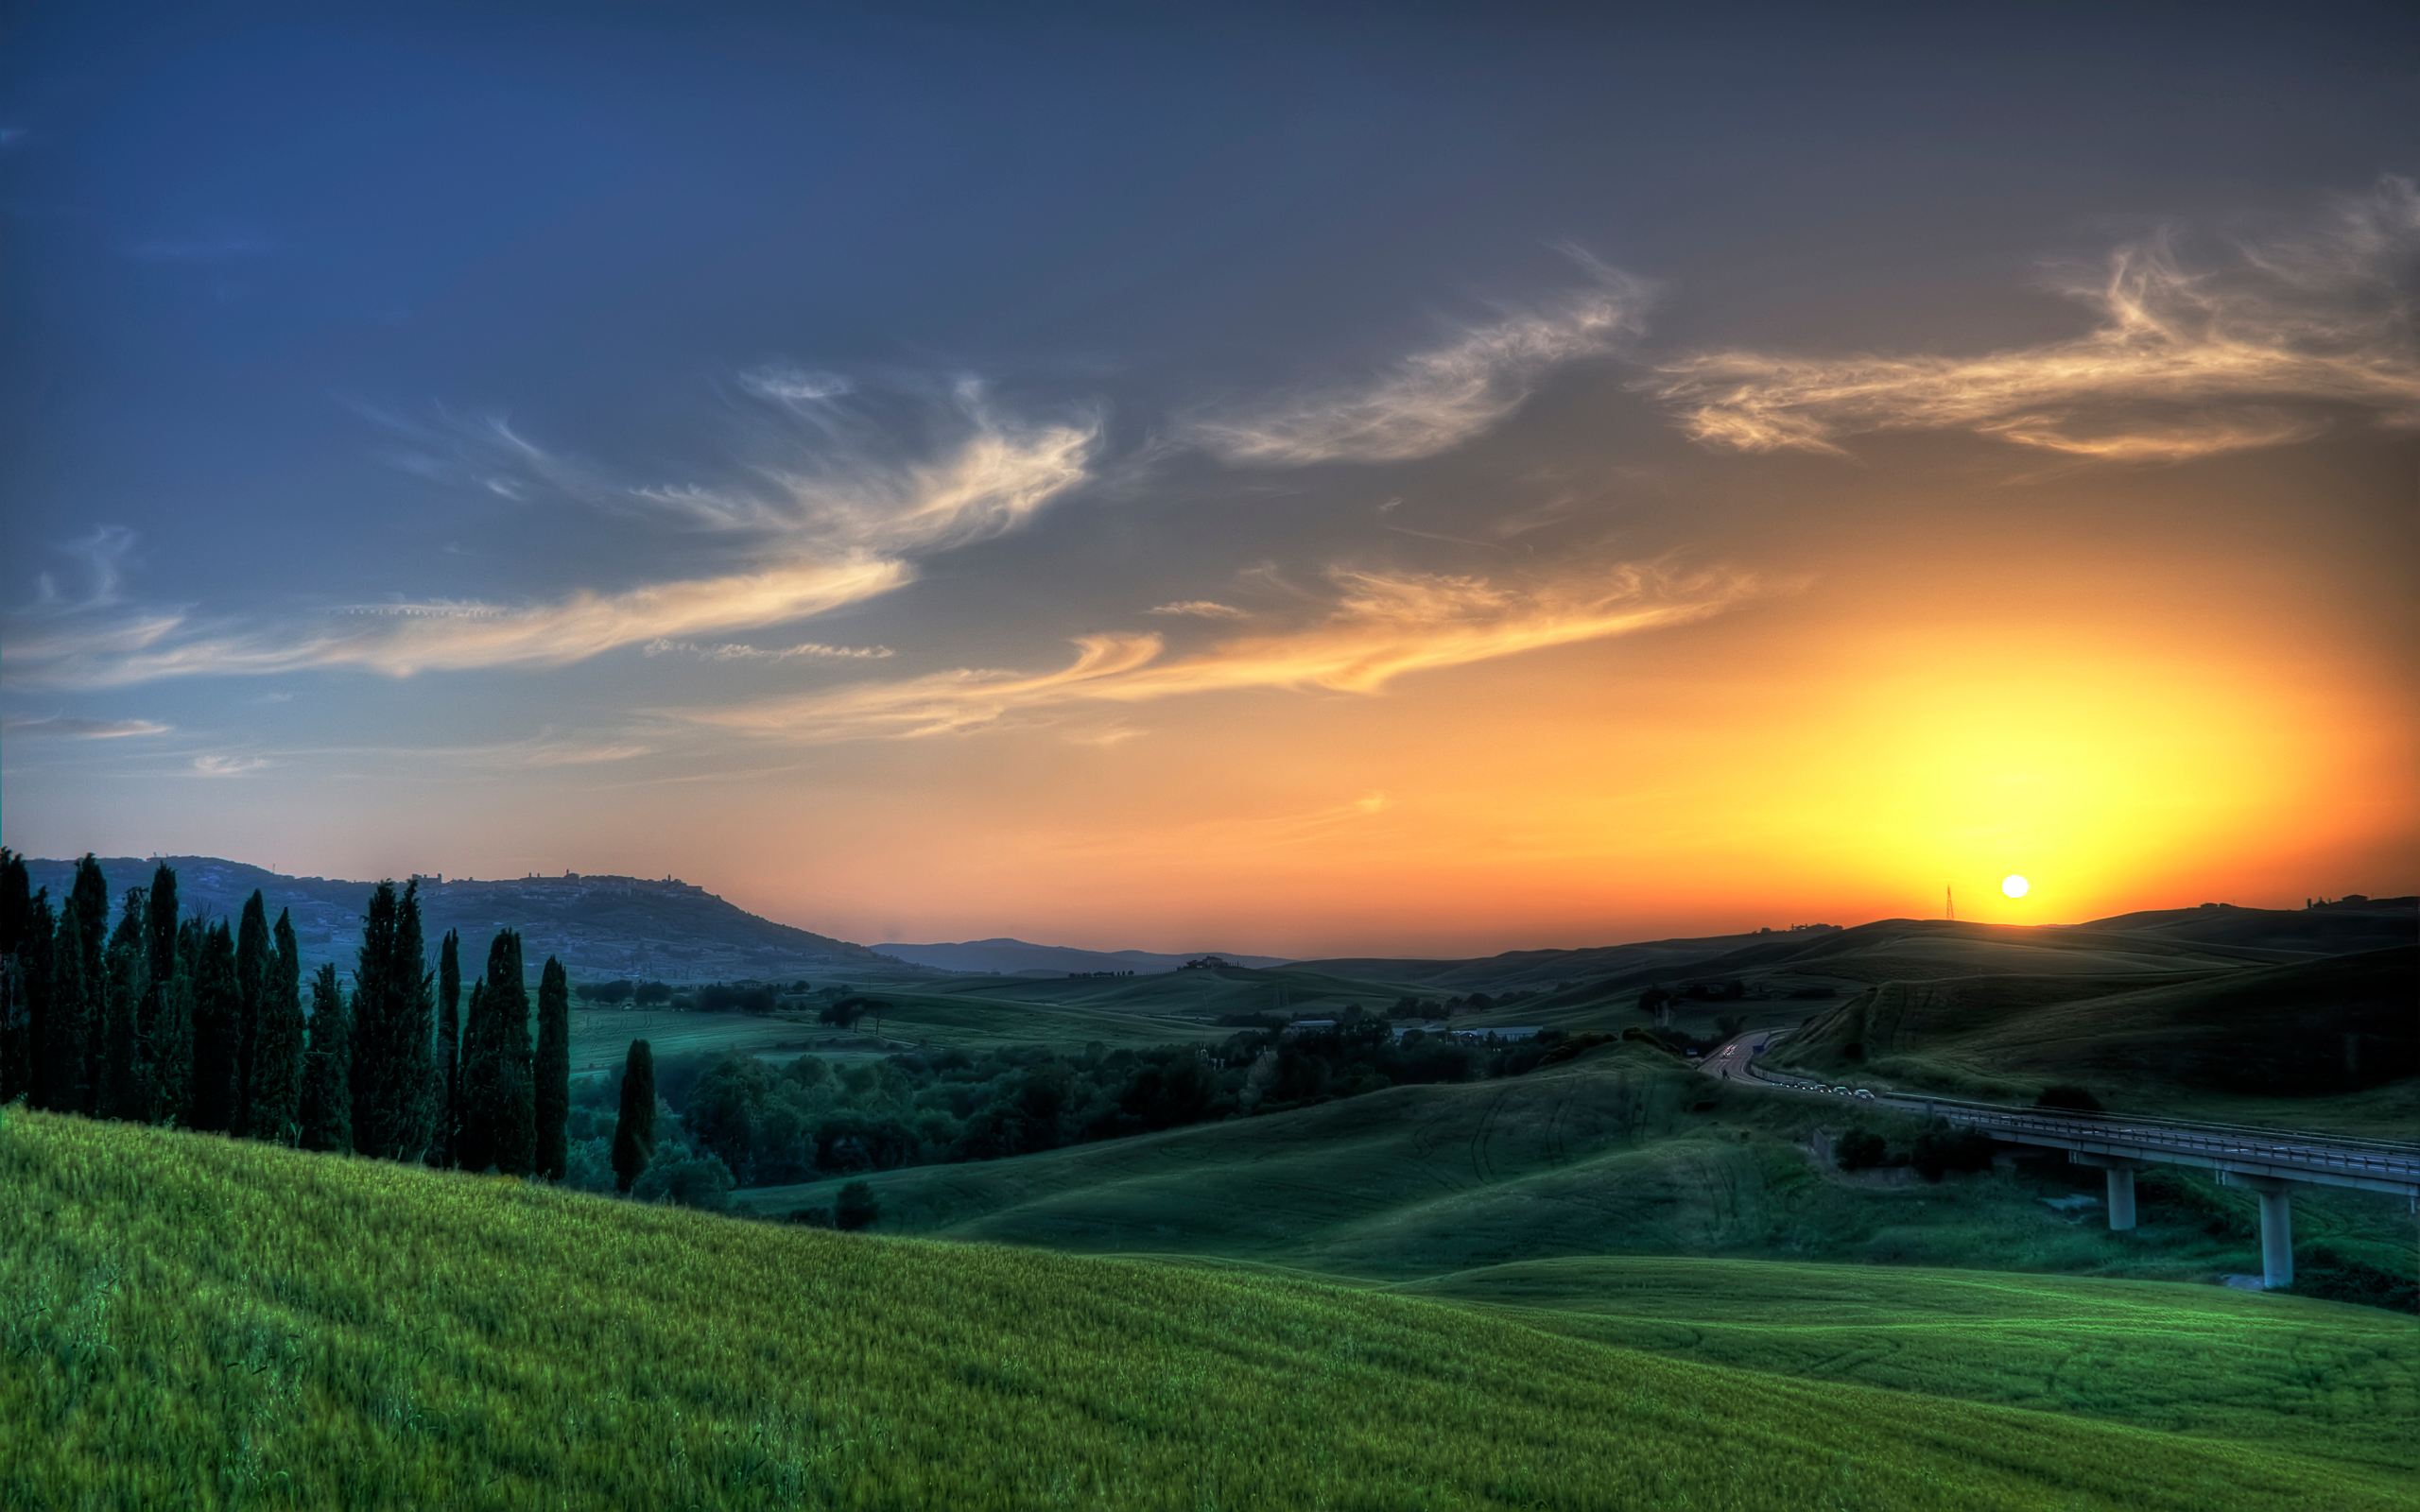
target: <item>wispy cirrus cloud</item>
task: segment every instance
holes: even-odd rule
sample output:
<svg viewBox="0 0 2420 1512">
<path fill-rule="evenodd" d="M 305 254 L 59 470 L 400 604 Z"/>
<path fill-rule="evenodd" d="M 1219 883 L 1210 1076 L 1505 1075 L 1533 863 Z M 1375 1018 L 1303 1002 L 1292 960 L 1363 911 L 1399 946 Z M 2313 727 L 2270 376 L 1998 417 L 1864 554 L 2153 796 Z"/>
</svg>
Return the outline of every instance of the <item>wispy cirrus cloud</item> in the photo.
<svg viewBox="0 0 2420 1512">
<path fill-rule="evenodd" d="M 930 455 L 902 455 L 869 427 L 756 468 L 735 480 L 674 489 L 616 483 L 607 471 L 540 447 L 498 421 L 467 429 L 450 455 L 422 455 L 429 474 L 475 484 L 504 497 L 544 496 L 733 534 L 737 561 L 729 571 L 512 603 L 435 600 L 333 607 L 313 616 L 264 623 L 206 616 L 188 609 L 56 615 L 10 635 L 1 679 L 13 686 L 74 689 L 115 687 L 175 677 L 353 668 L 397 677 L 430 671 L 563 665 L 624 647 L 688 644 L 790 624 L 888 593 L 916 578 L 923 557 L 1015 530 L 1088 478 L 1098 422 L 1019 424 L 997 418 L 972 386 L 960 386 L 945 414 L 923 416 L 922 434 L 950 437 Z M 95 550 L 101 587 L 74 608 L 93 611 L 117 603 L 116 557 Z M 784 654 L 843 656 L 852 648 L 798 646 Z"/>
<path fill-rule="evenodd" d="M 1370 695 L 1416 673 L 1684 624 L 1720 612 L 1769 590 L 1752 576 L 1720 572 L 1681 575 L 1651 565 L 1619 564 L 1545 579 L 1508 579 L 1348 569 L 1332 570 L 1326 614 L 1296 628 L 1236 637 L 1195 654 L 1171 659 L 1158 634 L 1098 634 L 1076 638 L 1077 655 L 1065 666 L 1040 672 L 960 668 L 720 708 L 664 711 L 666 717 L 755 734 L 809 742 L 917 737 L 974 730 L 1035 711 L 1093 704 L 1128 704 L 1200 694 L 1253 689 L 1314 690 Z"/>
<path fill-rule="evenodd" d="M 1697 440 L 1732 449 L 1840 451 L 1842 437 L 1880 431 L 1962 430 L 2080 457 L 2166 462 L 2295 441 L 2325 429 L 2330 410 L 2356 409 L 2395 427 L 2420 424 L 2420 352 L 2414 351 L 2412 262 L 2420 247 L 2420 192 L 2409 179 L 2387 178 L 2368 195 L 2340 201 L 2323 225 L 2289 235 L 2238 242 L 2224 257 L 2193 263 L 2170 234 L 2118 248 L 2100 275 L 2060 284 L 2099 317 L 2089 332 L 2063 340 L 1970 356 L 1864 354 L 1825 358 L 1737 350 L 1695 354 L 1663 365 L 1651 386 Z"/>
<path fill-rule="evenodd" d="M 821 613 L 894 589 L 912 575 L 905 561 L 861 558 L 835 562 L 802 561 L 711 577 L 648 585 L 616 593 L 582 592 L 537 605 L 402 606 L 403 612 L 337 612 L 315 625 L 251 626 L 173 612 L 84 630 L 63 629 L 11 648 L 5 680 L 16 686 L 98 690 L 185 676 L 255 675 L 313 669 L 352 668 L 396 676 L 488 667 L 561 665 L 660 638 L 751 629 Z"/>
<path fill-rule="evenodd" d="M 684 656 L 709 662 L 777 662 L 802 659 L 830 661 L 886 660 L 895 653 L 888 645 L 846 646 L 808 642 L 785 647 L 768 648 L 738 643 L 701 643 L 661 639 L 648 643 L 642 651 L 648 657 Z"/>
<path fill-rule="evenodd" d="M 1333 462 L 1393 462 L 1430 456 L 1468 441 L 1501 422 L 1533 393 L 1549 370 L 1571 362 L 1610 352 L 1641 329 L 1649 294 L 1644 284 L 1575 252 L 1592 275 L 1591 286 L 1548 303 L 1503 312 L 1492 321 L 1465 326 L 1436 346 L 1407 354 L 1383 372 L 1358 383 L 1306 389 L 1195 420 L 1184 433 L 1190 440 L 1231 463 L 1293 468 Z"/>
<path fill-rule="evenodd" d="M 1248 617 L 1243 610 L 1221 602 L 1207 600 L 1178 600 L 1152 607 L 1146 612 L 1163 616 L 1230 620 L 1238 620 Z"/>
<path fill-rule="evenodd" d="M 13 739 L 110 740 L 156 736 L 171 732 L 171 725 L 149 719 L 109 719 L 51 715 L 0 719 L 0 733 Z"/>
<path fill-rule="evenodd" d="M 192 758 L 191 768 L 197 775 L 215 778 L 236 777 L 265 769 L 274 765 L 268 758 L 253 755 L 218 753 L 205 753 Z"/>
</svg>

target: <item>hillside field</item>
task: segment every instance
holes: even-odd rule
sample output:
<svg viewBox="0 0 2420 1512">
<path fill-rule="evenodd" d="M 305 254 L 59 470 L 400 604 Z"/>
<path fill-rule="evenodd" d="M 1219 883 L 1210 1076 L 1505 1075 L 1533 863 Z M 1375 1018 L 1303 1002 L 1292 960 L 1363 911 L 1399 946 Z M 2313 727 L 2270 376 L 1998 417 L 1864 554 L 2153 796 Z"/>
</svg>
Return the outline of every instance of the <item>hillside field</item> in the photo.
<svg viewBox="0 0 2420 1512">
<path fill-rule="evenodd" d="M 2227 1307 L 2283 1309 L 2304 1365 L 2381 1356 L 2360 1379 L 2377 1418 L 2258 1433 L 2254 1403 L 2204 1435 L 2069 1416 L 1661 1356 L 1508 1313 L 1288 1277 L 791 1229 L 475 1177 L 10 1109 L 0 1131 L 0 1201 L 27 1215 L 0 1250 L 0 1503 L 32 1507 L 645 1505 L 648 1506 L 1553 1507 L 2268 1508 L 2288 1503 L 2360 1510 L 2408 1504 L 2409 1476 L 2342 1446 L 2409 1403 L 2410 1337 L 2354 1309 L 2140 1287 L 2114 1305 L 2082 1286 L 2058 1299 L 2088 1331 L 2123 1325 L 2135 1348 L 2207 1366 L 2207 1316 Z M 2271 1405 L 2293 1418 L 2310 1392 L 2289 1382 Z"/>
<path fill-rule="evenodd" d="M 2053 1158 L 2020 1160 L 1934 1185 L 1903 1171 L 1849 1175 L 1829 1169 L 1814 1149 L 1845 1128 L 1866 1125 L 1905 1142 L 1921 1127 L 1913 1116 L 1717 1083 L 1649 1047 L 1623 1043 L 1515 1077 L 1451 1085 L 1406 1086 L 1314 1106 L 994 1160 L 910 1167 L 872 1175 L 890 1229 L 1095 1252 L 1153 1252 L 1280 1264 L 1370 1280 L 1408 1280 L 1517 1261 L 1607 1254 L 1769 1257 L 2205 1280 L 2256 1263 L 2252 1197 L 2187 1173 L 2157 1170 L 2142 1177 L 2141 1226 L 2130 1235 L 2110 1234 L 2099 1207 L 2101 1178 Z M 2409 1217 L 2392 1198 L 2313 1190 L 2296 1201 L 2297 1238 L 2331 1244 L 2402 1275 L 2411 1271 Z M 741 1189 L 734 1201 L 771 1215 L 831 1203 L 843 1177 L 795 1186 Z"/>
<path fill-rule="evenodd" d="M 2051 1081 L 2085 1086 L 2112 1108 L 2404 1139 L 2420 1124 L 2420 1015 L 2414 1012 L 2420 948 L 2405 948 L 2134 980 L 2118 977 L 1980 976 L 1886 983 L 1827 1011 L 1775 1052 L 1774 1063 L 2021 1103 Z"/>
</svg>

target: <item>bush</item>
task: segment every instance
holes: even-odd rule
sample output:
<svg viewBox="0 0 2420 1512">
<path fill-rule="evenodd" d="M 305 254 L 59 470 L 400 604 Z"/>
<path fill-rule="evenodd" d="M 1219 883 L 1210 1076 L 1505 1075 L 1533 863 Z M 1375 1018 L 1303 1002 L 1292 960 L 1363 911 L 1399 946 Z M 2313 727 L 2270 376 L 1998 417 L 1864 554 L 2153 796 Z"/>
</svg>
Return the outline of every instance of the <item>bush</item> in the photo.
<svg viewBox="0 0 2420 1512">
<path fill-rule="evenodd" d="M 726 1211 L 733 1181 L 729 1168 L 717 1156 L 690 1156 L 677 1160 L 655 1162 L 638 1178 L 631 1194 L 641 1201 L 664 1201 L 709 1211 Z"/>
<path fill-rule="evenodd" d="M 2045 1086 L 2034 1099 L 2034 1106 L 2044 1108 L 2086 1112 L 2099 1112 L 2103 1110 L 2102 1105 L 2089 1090 L 2074 1084 L 2060 1083 Z"/>
<path fill-rule="evenodd" d="M 1889 1151 L 1887 1142 L 1879 1135 L 1864 1128 L 1855 1128 L 1844 1133 L 1835 1142 L 1834 1152 L 1837 1163 L 1841 1170 L 1862 1170 L 1882 1166 L 1888 1162 Z"/>
<path fill-rule="evenodd" d="M 2412 1279 L 2342 1252 L 2327 1245 L 2311 1246 L 2297 1259 L 2293 1294 L 2408 1313 L 2420 1312 L 2420 1286 Z"/>
<path fill-rule="evenodd" d="M 862 1230 L 873 1225 L 880 1216 L 879 1203 L 870 1185 L 862 1180 L 854 1180 L 843 1185 L 838 1194 L 833 1215 L 834 1226 L 844 1231 Z"/>
<path fill-rule="evenodd" d="M 1915 1141 L 1910 1161 L 1927 1181 L 1939 1181 L 1948 1173 L 1980 1171 L 1990 1168 L 1994 1147 L 1989 1136 L 1972 1127 L 1954 1127 L 1939 1122 L 1927 1125 Z"/>
</svg>

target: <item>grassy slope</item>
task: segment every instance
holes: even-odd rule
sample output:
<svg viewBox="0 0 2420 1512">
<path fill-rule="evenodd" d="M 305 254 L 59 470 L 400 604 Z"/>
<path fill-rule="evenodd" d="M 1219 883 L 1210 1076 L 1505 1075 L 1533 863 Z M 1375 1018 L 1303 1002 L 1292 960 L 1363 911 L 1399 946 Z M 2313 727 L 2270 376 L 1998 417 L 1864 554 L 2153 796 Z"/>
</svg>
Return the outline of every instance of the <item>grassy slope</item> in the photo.
<svg viewBox="0 0 2420 1512">
<path fill-rule="evenodd" d="M 1859 1121 L 1909 1134 L 1911 1123 L 1838 1102 L 1720 1086 L 1638 1047 L 1615 1047 L 1518 1078 L 1458 1086 L 1401 1088 L 1324 1105 L 997 1161 L 910 1168 L 876 1176 L 887 1228 L 1091 1251 L 1161 1251 L 1282 1263 L 1356 1277 L 1402 1280 L 1519 1260 L 1613 1253 L 1745 1255 L 2199 1279 L 2253 1265 L 2249 1196 L 2166 1172 L 2145 1177 L 2140 1230 L 2112 1236 L 2096 1210 L 2056 1211 L 2043 1199 L 2100 1193 L 2099 1177 L 2050 1160 L 1932 1186 L 1907 1177 L 1846 1178 L 1824 1171 L 1806 1152 L 1811 1135 Z M 2296 1204 L 2303 1241 L 2341 1242 L 2382 1263 L 2397 1265 L 2409 1233 L 2394 1202 L 2356 1194 L 2312 1194 Z M 774 1213 L 833 1201 L 837 1181 L 736 1193 L 742 1202 Z"/>
<path fill-rule="evenodd" d="M 658 1008 L 574 1008 L 573 1013 L 573 1067 L 576 1074 L 619 1068 L 631 1039 L 648 1038 L 657 1057 L 735 1050 L 782 1058 L 809 1050 L 827 1055 L 891 1053 L 926 1044 L 973 1050 L 1007 1045 L 1045 1045 L 1076 1054 L 1094 1041 L 1115 1048 L 1140 1048 L 1218 1038 L 1233 1032 L 1195 1020 L 1041 1002 L 1014 1003 L 925 992 L 883 991 L 877 995 L 891 1005 L 878 1022 L 869 1017 L 856 1033 L 846 1034 L 816 1022 L 811 1014 L 704 1013 Z"/>
<path fill-rule="evenodd" d="M 1680 1362 L 1541 1330 L 1505 1328 L 1502 1314 L 1280 1278 L 782 1229 L 511 1184 L 13 1111 L 0 1133 L 0 1202 L 42 1220 L 13 1228 L 0 1257 L 9 1368 L 0 1372 L 0 1503 L 12 1505 L 674 1505 L 1531 1506 L 2385 1507 L 2399 1502 L 2395 1476 L 2296 1452 Z"/>
<path fill-rule="evenodd" d="M 1540 1327 L 1682 1358 L 1911 1392 L 2046 1409 L 2308 1452 L 2383 1469 L 2419 1475 L 2420 1322 L 2370 1310 L 2173 1284 L 2060 1280 L 1985 1273 L 1692 1259 L 1587 1258 L 1519 1263 L 1449 1275 L 1405 1288 L 1413 1294 L 1495 1306 Z"/>
<path fill-rule="evenodd" d="M 2122 980 L 1996 977 L 1886 984 L 1825 1015 L 1776 1053 L 1779 1062 L 1844 1074 L 1860 1067 L 1903 1083 L 2023 1098 L 2049 1080 L 2092 1086 L 2111 1106 L 2408 1137 L 2420 1123 L 2420 1023 L 2411 1011 L 2415 984 L 2420 984 L 2420 949 L 2406 948 L 2284 964 L 2229 969 L 2129 988 Z"/>
<path fill-rule="evenodd" d="M 948 989 L 956 995 L 1003 1004 L 1048 1004 L 1105 1011 L 1210 1019 L 1222 1015 L 1271 1012 L 1310 1016 L 1354 1004 L 1383 1009 L 1409 989 L 1289 966 L 1265 969 L 1236 967 L 1191 970 L 1116 978 L 978 978 Z"/>
</svg>

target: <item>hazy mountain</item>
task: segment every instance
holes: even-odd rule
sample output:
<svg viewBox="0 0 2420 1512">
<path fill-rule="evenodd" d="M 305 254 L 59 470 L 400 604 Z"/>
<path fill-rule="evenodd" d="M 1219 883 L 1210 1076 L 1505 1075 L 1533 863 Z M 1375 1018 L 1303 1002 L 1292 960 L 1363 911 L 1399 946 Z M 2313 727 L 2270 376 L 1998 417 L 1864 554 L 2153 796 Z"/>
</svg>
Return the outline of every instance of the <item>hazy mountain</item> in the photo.
<svg viewBox="0 0 2420 1512">
<path fill-rule="evenodd" d="M 522 930 L 529 970 L 555 954 L 577 981 L 632 976 L 678 982 L 746 978 L 818 978 L 843 972 L 854 978 L 909 971 L 863 947 L 765 919 L 686 882 L 568 873 L 504 880 L 422 878 L 424 926 L 431 952 L 448 928 L 462 934 L 466 976 L 482 969 L 489 937 L 501 926 Z M 147 885 L 160 859 L 177 871 L 181 904 L 186 915 L 234 918 L 252 890 L 262 890 L 271 916 L 288 908 L 306 960 L 351 964 L 372 882 L 289 876 L 216 857 L 173 856 L 164 858 L 100 858 L 114 900 L 130 886 Z M 74 861 L 32 859 L 26 862 L 32 885 L 62 899 L 72 876 Z"/>
<path fill-rule="evenodd" d="M 1885 919 L 1845 929 L 1824 926 L 1562 950 L 1517 951 L 1474 959 L 1336 958 L 1295 963 L 1344 977 L 1409 984 L 1432 992 L 1560 987 L 1584 982 L 1623 988 L 1682 979 L 1810 968 L 1820 975 L 1827 963 L 1855 980 L 1885 969 L 1865 958 L 1909 941 L 1973 971 L 2022 969 L 1989 957 L 1992 951 L 2113 952 L 2132 958 L 2130 970 L 2184 953 L 2204 963 L 2285 961 L 2300 956 L 2350 954 L 2420 941 L 2420 900 L 2406 898 L 2352 898 L 2305 909 L 2273 910 L 2215 903 L 2135 913 L 2071 925 L 2027 926 L 1958 923 L 1930 919 Z M 1888 969 L 1930 974 L 1892 954 Z"/>
<path fill-rule="evenodd" d="M 972 941 L 920 944 L 888 943 L 872 947 L 878 953 L 915 965 L 951 971 L 991 974 L 1051 974 L 1125 971 L 1145 974 L 1175 971 L 1190 960 L 1215 954 L 1234 965 L 1259 968 L 1287 964 L 1286 958 L 1241 954 L 1225 952 L 1158 953 L 1135 950 L 1101 951 L 1037 944 L 1005 936 Z"/>
</svg>

